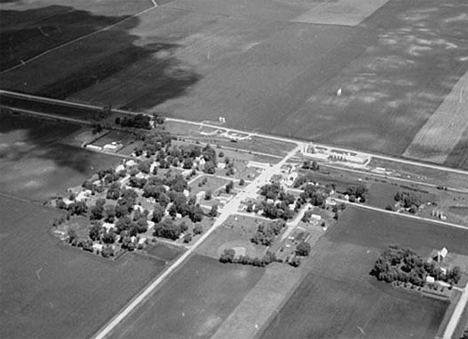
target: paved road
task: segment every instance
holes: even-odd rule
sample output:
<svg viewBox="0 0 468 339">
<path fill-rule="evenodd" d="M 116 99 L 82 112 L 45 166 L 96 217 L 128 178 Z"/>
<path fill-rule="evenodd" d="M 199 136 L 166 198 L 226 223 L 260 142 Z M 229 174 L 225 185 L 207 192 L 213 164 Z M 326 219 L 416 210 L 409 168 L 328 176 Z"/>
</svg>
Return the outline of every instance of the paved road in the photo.
<svg viewBox="0 0 468 339">
<path fill-rule="evenodd" d="M 443 166 L 424 163 L 377 154 L 373 154 L 350 149 L 314 143 L 315 145 L 325 147 L 332 148 L 339 151 L 348 152 L 358 152 L 376 159 L 381 159 L 406 164 L 423 167 L 448 172 L 460 174 L 468 176 L 468 171 Z M 56 103 L 65 106 L 86 108 L 94 110 L 100 110 L 103 108 L 96 106 L 86 104 L 76 103 L 61 100 L 45 98 L 32 95 L 18 93 L 4 90 L 0 90 L 0 96 L 8 96 L 27 99 L 34 101 L 46 102 L 51 103 Z M 196 122 L 173 118 L 164 118 L 168 121 L 178 122 L 183 123 L 214 128 L 218 129 L 222 129 L 228 132 L 245 134 L 245 131 L 209 124 L 205 122 Z M 289 139 L 282 137 L 259 133 L 252 133 L 251 135 L 267 139 L 290 143 L 294 143 L 298 145 L 310 143 L 305 141 Z M 134 115 L 140 113 L 116 109 L 112 110 L 118 113 Z"/>
<path fill-rule="evenodd" d="M 277 164 L 267 169 L 263 172 L 232 199 L 221 209 L 220 213 L 212 227 L 205 233 L 177 260 L 163 273 L 159 277 L 154 280 L 123 309 L 92 338 L 97 339 L 102 339 L 107 337 L 112 331 L 118 325 L 135 309 L 150 296 L 153 291 L 172 273 L 187 260 L 187 259 L 202 242 L 207 238 L 220 226 L 226 221 L 229 216 L 237 213 L 241 202 L 251 196 L 255 196 L 258 190 L 258 187 L 266 183 L 275 174 L 280 173 L 282 166 L 299 151 L 299 147 L 296 148 L 290 152 Z"/>
<path fill-rule="evenodd" d="M 462 294 L 456 306 L 446 327 L 443 335 L 443 339 L 456 339 L 458 338 L 453 338 L 454 331 L 455 331 L 458 324 L 463 313 L 464 309 L 468 302 L 468 282 L 467 284 L 463 290 Z"/>
<path fill-rule="evenodd" d="M 334 198 L 335 201 L 340 202 L 354 206 L 358 208 L 371 210 L 380 212 L 399 216 L 408 218 L 417 219 L 423 221 L 439 224 L 446 226 L 468 230 L 468 226 L 467 226 L 456 224 L 434 219 L 429 219 L 413 215 L 403 213 L 399 213 L 378 208 L 363 204 L 357 203 L 352 203 L 346 200 L 337 198 Z"/>
</svg>

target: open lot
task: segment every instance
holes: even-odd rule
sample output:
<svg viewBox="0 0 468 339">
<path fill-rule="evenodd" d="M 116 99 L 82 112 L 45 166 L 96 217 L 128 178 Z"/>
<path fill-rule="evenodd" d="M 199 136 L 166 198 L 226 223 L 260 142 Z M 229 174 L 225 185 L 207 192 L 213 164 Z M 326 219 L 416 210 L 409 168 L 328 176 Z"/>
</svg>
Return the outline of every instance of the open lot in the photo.
<svg viewBox="0 0 468 339">
<path fill-rule="evenodd" d="M 457 135 L 440 145 L 424 142 L 426 136 L 445 134 L 430 127 L 448 114 L 451 121 L 459 116 L 461 101 L 456 99 L 459 80 L 468 70 L 466 58 L 468 47 L 465 29 L 467 4 L 464 0 L 448 0 L 441 6 L 438 0 L 419 1 L 379 0 L 370 2 L 357 0 L 280 2 L 211 0 L 173 0 L 150 10 L 80 41 L 55 50 L 2 75 L 2 87 L 6 89 L 91 103 L 135 110 L 158 111 L 170 116 L 200 121 L 217 121 L 220 116 L 226 117 L 227 126 L 260 131 L 396 155 L 402 155 L 411 143 L 424 146 L 405 155 L 444 162 L 454 167 L 466 165 L 466 128 L 457 124 Z M 121 20 L 124 16 L 151 5 L 147 2 L 134 1 L 126 7 L 124 14 L 117 14 L 119 6 L 105 1 L 82 13 L 87 0 L 63 6 L 73 14 L 82 15 L 87 31 Z M 21 20 L 24 8 L 30 17 L 36 11 L 42 16 L 43 9 L 37 5 L 7 4 L 1 6 L 12 11 L 9 15 L 9 26 Z M 30 24 L 39 51 L 50 47 L 35 25 Z M 107 6 L 114 9 L 103 19 L 101 10 Z M 432 115 L 450 94 L 450 98 L 431 121 Z M 83 30 L 77 23 L 66 36 Z M 14 37 L 21 35 L 13 30 L 9 34 Z M 13 48 L 30 50 L 19 44 Z"/>
<path fill-rule="evenodd" d="M 165 338 L 169 339 L 184 338 L 209 338 L 255 285 L 264 273 L 264 269 L 250 266 L 220 264 L 217 260 L 197 255 L 192 257 L 184 264 L 183 268 L 178 271 L 158 290 L 144 303 L 118 326 L 109 338 Z"/>
<path fill-rule="evenodd" d="M 93 152 L 61 142 L 66 137 L 80 128 L 76 126 L 26 117 L 13 116 L 2 113 L 0 120 L 0 179 L 1 191 L 34 200 L 44 200 L 55 194 L 63 194 L 67 188 L 78 185 L 88 178 L 100 168 L 107 168 L 118 162 L 121 159 L 112 156 Z"/>
<path fill-rule="evenodd" d="M 285 305 L 274 318 L 264 332 L 261 338 L 360 338 L 364 337 L 379 338 L 394 338 L 411 336 L 413 338 L 435 338 L 449 303 L 433 299 L 422 298 L 418 295 L 394 290 L 391 286 L 379 282 L 368 274 L 380 252 L 390 244 L 398 244 L 409 247 L 425 257 L 435 248 L 447 247 L 449 251 L 465 255 L 468 253 L 468 231 L 435 225 L 419 221 L 348 207 L 336 225 L 330 229 L 312 249 L 312 259 L 304 262 L 311 271 Z"/>
<path fill-rule="evenodd" d="M 117 263 L 60 243 L 50 232 L 52 218 L 62 215 L 60 211 L 0 196 L 0 246 L 2 250 L 0 257 L 0 278 L 1 282 L 0 297 L 0 337 L 13 339 L 34 338 L 74 338 L 88 338 L 95 332 L 131 299 L 147 282 L 158 274 L 165 266 L 164 261 L 145 258 L 126 253 Z"/>
</svg>

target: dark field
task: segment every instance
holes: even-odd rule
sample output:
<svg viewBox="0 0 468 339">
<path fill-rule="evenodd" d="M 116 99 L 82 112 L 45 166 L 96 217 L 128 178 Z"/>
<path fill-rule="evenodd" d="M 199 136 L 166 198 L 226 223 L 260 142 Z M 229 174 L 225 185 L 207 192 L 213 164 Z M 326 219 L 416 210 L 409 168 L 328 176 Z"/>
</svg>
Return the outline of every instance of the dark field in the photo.
<svg viewBox="0 0 468 339">
<path fill-rule="evenodd" d="M 107 0 L 98 2 L 86 0 L 78 1 L 61 1 L 47 0 L 37 4 L 22 4 L 18 7 L 23 11 L 17 11 L 15 1 L 1 1 L 8 3 L 1 6 L 0 42 L 0 71 L 5 70 L 48 50 L 111 25 L 128 17 L 133 14 L 151 6 L 151 1 L 138 0 L 119 2 Z M 109 16 L 116 13 L 120 16 Z M 88 15 L 90 10 L 94 15 Z"/>
<path fill-rule="evenodd" d="M 466 255 L 468 251 L 468 232 L 458 229 L 444 227 L 380 213 L 372 212 L 349 207 L 337 224 L 313 247 L 312 254 L 313 260 L 306 262 L 311 272 L 284 306 L 274 318 L 261 337 L 262 339 L 279 338 L 407 338 L 434 338 L 445 314 L 448 303 L 395 290 L 384 283 L 378 282 L 368 274 L 380 252 L 390 244 L 398 244 L 412 248 L 423 256 L 427 256 L 433 248 L 447 247 L 450 251 Z"/>
<path fill-rule="evenodd" d="M 416 0 L 364 1 L 342 0 L 334 2 L 315 0 L 304 2 L 282 2 L 210 0 L 160 2 L 158 7 L 80 41 L 56 50 L 20 67 L 2 74 L 2 87 L 11 90 L 92 103 L 100 106 L 108 104 L 133 110 L 160 111 L 168 115 L 193 120 L 217 120 L 220 115 L 225 117 L 229 127 L 256 129 L 265 132 L 400 156 L 414 141 L 418 145 L 415 157 L 422 160 L 426 151 L 434 161 L 453 166 L 466 166 L 468 129 L 457 123 L 458 116 L 449 110 L 438 114 L 448 123 L 431 128 L 430 122 L 423 131 L 443 138 L 441 149 L 425 141 L 424 136 L 414 139 L 468 69 L 466 58 L 468 47 L 464 18 L 459 14 L 466 12 L 468 4 L 463 0 L 448 0 L 442 6 L 438 0 L 420 1 Z M 62 22 L 71 15 L 78 21 L 60 40 L 118 21 L 145 6 L 150 7 L 150 2 L 131 2 L 132 10 L 127 6 L 123 14 L 116 15 L 118 5 L 103 3 L 91 6 L 88 12 L 82 12 L 86 0 L 77 4 L 31 9 L 20 13 L 25 5 L 2 4 L 2 8 L 10 8 L 8 27 L 18 23 L 22 15 L 47 12 L 50 23 Z M 31 49 L 42 51 L 51 47 L 51 43 L 38 33 L 37 25 L 27 19 L 19 31 L 5 32 L 19 41 L 27 37 L 32 39 L 28 46 L 19 43 L 13 47 L 28 54 Z M 463 103 L 453 100 L 447 107 L 455 108 Z M 112 8 L 104 19 L 102 8 Z M 342 95 L 336 95 L 341 87 Z"/>
<path fill-rule="evenodd" d="M 2 113 L 0 117 L 0 183 L 2 192 L 34 200 L 43 200 L 55 194 L 64 194 L 67 188 L 78 185 L 88 178 L 100 168 L 107 168 L 118 162 L 120 158 L 92 152 L 81 148 L 70 146 L 60 141 L 70 134 L 78 130 L 78 126 L 17 116 L 13 116 Z"/>
<path fill-rule="evenodd" d="M 168 339 L 191 338 L 210 338 L 262 276 L 265 269 L 248 266 L 220 264 L 217 260 L 197 255 L 184 264 L 183 268 L 175 273 L 162 287 L 116 328 L 111 338 L 163 338 Z"/>
<path fill-rule="evenodd" d="M 12 339 L 37 338 L 59 339 L 72 338 L 88 338 L 95 332 L 151 279 L 157 275 L 165 266 L 163 261 L 127 254 L 116 262 L 111 261 L 61 244 L 50 233 L 52 219 L 60 215 L 59 211 L 0 196 L 0 247 L 2 252 L 0 256 L 0 278 L 1 282 L 0 297 L 0 337 Z"/>
</svg>

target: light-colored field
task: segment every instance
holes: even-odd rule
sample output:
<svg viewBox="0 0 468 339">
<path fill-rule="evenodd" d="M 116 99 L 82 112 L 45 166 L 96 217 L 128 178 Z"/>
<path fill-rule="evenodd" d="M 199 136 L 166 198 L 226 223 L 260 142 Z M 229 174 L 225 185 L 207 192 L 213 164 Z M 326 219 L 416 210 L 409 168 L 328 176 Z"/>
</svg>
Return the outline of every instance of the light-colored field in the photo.
<svg viewBox="0 0 468 339">
<path fill-rule="evenodd" d="M 322 2 L 315 6 L 310 10 L 294 19 L 290 20 L 296 22 L 318 24 L 328 24 L 350 26 L 355 26 L 361 22 L 386 3 L 389 1 L 387 0 L 375 0 L 371 1 L 353 0 L 339 0 L 335 2 Z"/>
<path fill-rule="evenodd" d="M 234 339 L 240 339 L 253 338 L 272 315 L 274 315 L 292 292 L 300 280 L 302 275 L 300 270 L 284 264 L 273 264 L 267 268 L 265 273 L 252 290 L 247 294 L 239 305 L 222 324 L 211 339 L 223 339 L 227 338 Z"/>
<path fill-rule="evenodd" d="M 442 164 L 446 161 L 449 155 L 459 142 L 463 142 L 463 135 L 468 128 L 468 71 L 458 81 L 436 111 L 432 115 L 423 127 L 419 131 L 403 155 L 410 158 L 414 158 Z"/>
</svg>

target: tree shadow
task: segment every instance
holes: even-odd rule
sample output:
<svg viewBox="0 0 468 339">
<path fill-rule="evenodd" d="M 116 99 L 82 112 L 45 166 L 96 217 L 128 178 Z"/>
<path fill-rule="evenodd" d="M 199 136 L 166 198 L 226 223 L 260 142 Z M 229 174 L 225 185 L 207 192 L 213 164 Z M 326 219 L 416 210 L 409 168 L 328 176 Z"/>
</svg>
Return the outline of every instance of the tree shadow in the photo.
<svg viewBox="0 0 468 339">
<path fill-rule="evenodd" d="M 174 52 L 178 47 L 178 43 L 152 37 L 150 44 L 142 44 L 139 37 L 129 32 L 140 24 L 139 17 L 125 16 L 106 17 L 66 6 L 54 5 L 22 11 L 12 10 L 0 11 L 1 20 L 0 49 L 0 67 L 2 71 L 2 89 L 60 99 L 65 99 L 79 92 L 95 90 L 91 87 L 106 81 L 122 82 L 118 78 L 137 71 L 144 74 L 140 65 L 151 65 L 151 81 L 145 86 L 136 85 L 132 90 L 132 96 L 125 108 L 140 109 L 152 107 L 169 99 L 185 94 L 191 86 L 201 79 L 199 75 L 174 57 Z M 61 123 L 40 122 L 36 123 L 27 122 L 28 118 L 21 118 L 22 122 L 7 123 L 3 121 L 0 127 L 0 131 L 3 135 L 3 147 L 11 147 L 9 136 L 13 136 L 15 131 L 26 131 L 27 135 L 21 140 L 37 147 L 33 151 L 35 157 L 53 161 L 60 167 L 68 167 L 79 173 L 86 173 L 91 166 L 90 160 L 96 154 L 74 147 L 65 147 L 60 142 L 63 136 L 77 130 Z M 13 147 L 9 153 L 3 149 L 2 159 L 9 157 L 10 161 L 20 162 L 30 155 L 27 149 L 21 150 Z M 75 39 L 90 34 L 86 38 L 59 48 L 30 62 L 27 60 Z M 108 29 L 102 29 L 123 20 L 123 22 Z M 103 104 L 111 103 L 116 107 L 111 100 L 102 99 Z M 118 98 L 122 96 L 113 92 L 109 95 Z M 18 68 L 7 70 L 19 64 Z M 34 110 L 34 103 L 28 109 Z M 15 120 L 19 117 L 9 118 Z"/>
</svg>

